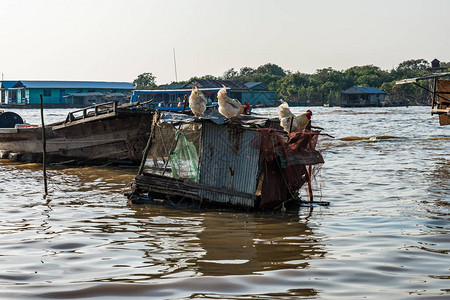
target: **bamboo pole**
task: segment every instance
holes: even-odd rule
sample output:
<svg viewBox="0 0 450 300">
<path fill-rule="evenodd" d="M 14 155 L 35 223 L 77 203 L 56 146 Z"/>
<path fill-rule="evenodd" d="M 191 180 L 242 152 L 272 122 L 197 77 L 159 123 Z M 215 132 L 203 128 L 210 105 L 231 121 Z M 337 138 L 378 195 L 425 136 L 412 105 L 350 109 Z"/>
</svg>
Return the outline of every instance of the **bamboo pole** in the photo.
<svg viewBox="0 0 450 300">
<path fill-rule="evenodd" d="M 307 188 L 310 204 L 311 203 L 313 202 L 313 200 L 312 181 L 312 167 L 313 166 L 309 165 L 307 167 L 306 165 L 308 177 Z"/>
<path fill-rule="evenodd" d="M 157 123 L 158 123 L 160 116 L 161 113 L 160 110 L 157 110 L 154 115 L 151 127 L 151 130 L 149 138 L 147 142 L 146 149 L 145 147 L 141 162 L 138 172 L 138 176 L 142 174 L 144 170 L 144 166 L 148 155 L 148 153 L 152 144 L 152 141 L 155 134 L 155 128 Z"/>
<path fill-rule="evenodd" d="M 435 107 L 436 103 L 436 96 L 437 84 L 438 80 L 436 77 L 434 80 L 433 94 L 432 103 L 432 110 Z"/>
<path fill-rule="evenodd" d="M 41 115 L 42 131 L 43 153 L 43 157 L 42 155 L 43 163 L 42 161 L 43 167 L 44 187 L 44 196 L 47 196 L 48 194 L 47 183 L 46 164 L 46 143 L 45 126 L 43 108 L 43 97 L 41 93 L 40 96 L 40 111 Z"/>
</svg>

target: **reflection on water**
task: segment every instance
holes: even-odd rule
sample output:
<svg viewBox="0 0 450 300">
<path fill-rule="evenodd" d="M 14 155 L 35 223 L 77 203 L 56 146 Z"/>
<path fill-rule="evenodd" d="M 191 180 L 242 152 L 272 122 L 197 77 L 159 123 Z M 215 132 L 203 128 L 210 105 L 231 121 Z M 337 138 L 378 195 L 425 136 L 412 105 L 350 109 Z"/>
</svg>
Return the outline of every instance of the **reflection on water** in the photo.
<svg viewBox="0 0 450 300">
<path fill-rule="evenodd" d="M 241 214 L 236 215 L 222 214 L 218 215 L 205 215 L 203 222 L 204 229 L 198 235 L 200 245 L 206 252 L 198 262 L 198 269 L 203 275 L 212 276 L 223 276 L 228 274 L 245 275 L 258 272 L 282 269 L 303 268 L 308 267 L 308 259 L 325 254 L 323 248 L 313 234 L 312 230 L 304 223 L 300 223 L 297 217 L 265 217 L 260 215 L 252 216 Z"/>
<path fill-rule="evenodd" d="M 0 211 L 0 298 L 10 299 L 30 297 L 46 298 L 72 298 L 95 297 L 109 299 L 131 297 L 142 297 L 160 299 L 237 299 L 317 298 L 335 299 L 388 297 L 398 299 L 413 296 L 449 298 L 449 208 L 450 188 L 448 152 L 450 140 L 448 130 L 438 126 L 425 108 L 336 109 L 314 108 L 314 122 L 336 138 L 323 140 L 325 163 L 318 178 L 321 188 L 319 199 L 331 202 L 331 208 L 315 207 L 308 219 L 308 208 L 301 208 L 298 215 L 258 214 L 180 210 L 162 207 L 128 205 L 123 195 L 137 170 L 108 167 L 69 168 L 49 166 L 49 196 L 44 198 L 41 166 L 37 164 L 21 164 L 0 160 L 2 206 Z M 263 112 L 270 115 L 277 110 L 269 109 Z M 51 111 L 54 118 L 61 112 Z"/>
</svg>

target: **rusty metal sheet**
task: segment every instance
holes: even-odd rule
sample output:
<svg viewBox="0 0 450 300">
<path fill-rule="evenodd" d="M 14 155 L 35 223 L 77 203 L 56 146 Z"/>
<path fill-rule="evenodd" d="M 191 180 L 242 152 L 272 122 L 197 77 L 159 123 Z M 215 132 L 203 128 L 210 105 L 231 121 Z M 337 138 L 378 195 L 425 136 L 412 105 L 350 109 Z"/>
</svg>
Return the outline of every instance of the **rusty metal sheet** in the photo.
<svg viewBox="0 0 450 300">
<path fill-rule="evenodd" d="M 259 135 L 257 131 L 231 125 L 218 125 L 208 121 L 204 121 L 202 129 L 202 140 L 200 160 L 200 183 L 218 188 L 222 188 L 251 194 L 255 194 L 257 186 L 257 177 L 259 169 L 259 158 L 260 150 L 258 146 Z M 201 189 L 199 193 L 202 198 L 206 198 L 217 202 L 250 207 L 254 207 L 254 199 L 232 195 L 206 189 Z"/>
</svg>

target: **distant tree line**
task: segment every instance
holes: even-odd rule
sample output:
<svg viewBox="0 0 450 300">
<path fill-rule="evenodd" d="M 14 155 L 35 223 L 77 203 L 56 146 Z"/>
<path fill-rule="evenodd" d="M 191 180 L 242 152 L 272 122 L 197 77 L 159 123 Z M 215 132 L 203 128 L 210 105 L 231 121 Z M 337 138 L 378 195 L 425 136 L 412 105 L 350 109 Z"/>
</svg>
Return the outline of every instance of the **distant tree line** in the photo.
<svg viewBox="0 0 450 300">
<path fill-rule="evenodd" d="M 233 68 L 228 69 L 222 76 L 217 77 L 210 75 L 190 78 L 188 82 L 197 79 L 208 79 L 231 80 L 246 82 L 261 82 L 270 90 L 276 91 L 278 99 L 282 99 L 300 105 L 320 105 L 327 102 L 338 105 L 340 104 L 340 92 L 352 86 L 363 86 L 374 87 L 389 93 L 391 100 L 407 100 L 412 104 L 427 104 L 427 92 L 412 84 L 398 85 L 394 82 L 402 79 L 423 76 L 429 74 L 430 63 L 423 59 L 413 59 L 402 62 L 394 69 L 387 71 L 373 65 L 357 66 L 342 71 L 331 68 L 319 69 L 313 74 L 308 74 L 286 70 L 275 64 L 269 63 L 255 68 L 243 67 L 238 71 Z M 150 73 L 143 73 L 133 82 L 137 87 L 146 88 L 147 84 L 152 87 L 156 86 L 154 76 Z M 441 67 L 450 67 L 450 63 L 441 62 Z M 139 81 L 140 77 L 148 82 Z M 185 82 L 172 82 L 178 84 Z"/>
</svg>

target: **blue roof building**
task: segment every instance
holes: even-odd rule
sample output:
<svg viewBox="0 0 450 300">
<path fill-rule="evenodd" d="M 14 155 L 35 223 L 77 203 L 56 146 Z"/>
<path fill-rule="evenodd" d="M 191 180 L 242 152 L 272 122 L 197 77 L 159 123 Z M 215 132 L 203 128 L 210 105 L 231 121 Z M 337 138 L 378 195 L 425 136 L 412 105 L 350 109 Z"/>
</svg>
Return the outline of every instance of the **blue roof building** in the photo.
<svg viewBox="0 0 450 300">
<path fill-rule="evenodd" d="M 389 94 L 384 91 L 378 89 L 373 87 L 353 86 L 341 92 L 341 106 L 346 107 L 358 107 L 381 106 L 381 102 L 389 98 Z"/>
<path fill-rule="evenodd" d="M 93 93 L 97 92 L 104 93 L 117 93 L 130 94 L 134 88 L 133 83 L 121 82 L 107 82 L 85 81 L 31 81 L 22 80 L 18 81 L 2 81 L 2 90 L 8 90 L 8 94 L 4 102 L 2 96 L 2 103 L 6 103 L 11 104 L 15 103 L 20 104 L 40 104 L 40 95 L 44 96 L 42 101 L 46 104 L 66 104 L 68 98 L 64 96 L 69 94 L 86 93 Z M 12 87 L 10 83 L 14 83 Z"/>
<path fill-rule="evenodd" d="M 16 93 L 16 91 L 10 89 L 18 82 L 16 81 L 1 81 L 0 88 L 0 103 L 3 104 L 8 103 L 8 98 L 10 98 L 12 93 Z"/>
<path fill-rule="evenodd" d="M 183 101 L 185 95 L 189 96 L 193 87 L 196 86 L 203 92 L 207 99 L 207 103 L 217 102 L 217 92 L 225 85 L 229 93 L 228 96 L 232 98 L 237 99 L 242 103 L 247 102 L 252 106 L 274 106 L 276 98 L 276 94 L 274 91 L 270 91 L 260 82 L 244 82 L 228 80 L 196 79 L 191 81 L 183 84 L 177 84 L 163 85 L 156 89 L 135 91 L 132 97 L 132 101 L 140 101 L 142 102 L 151 100 L 155 103 L 163 103 L 163 106 L 176 106 Z"/>
<path fill-rule="evenodd" d="M 242 103 L 247 102 L 252 106 L 274 106 L 276 98 L 276 93 L 267 89 L 261 82 L 243 82 L 228 80 L 211 80 L 197 79 L 186 84 L 184 88 L 191 88 L 195 85 L 198 85 L 199 88 L 222 88 L 223 85 L 230 88 L 230 92 L 229 97 L 237 99 Z"/>
</svg>

